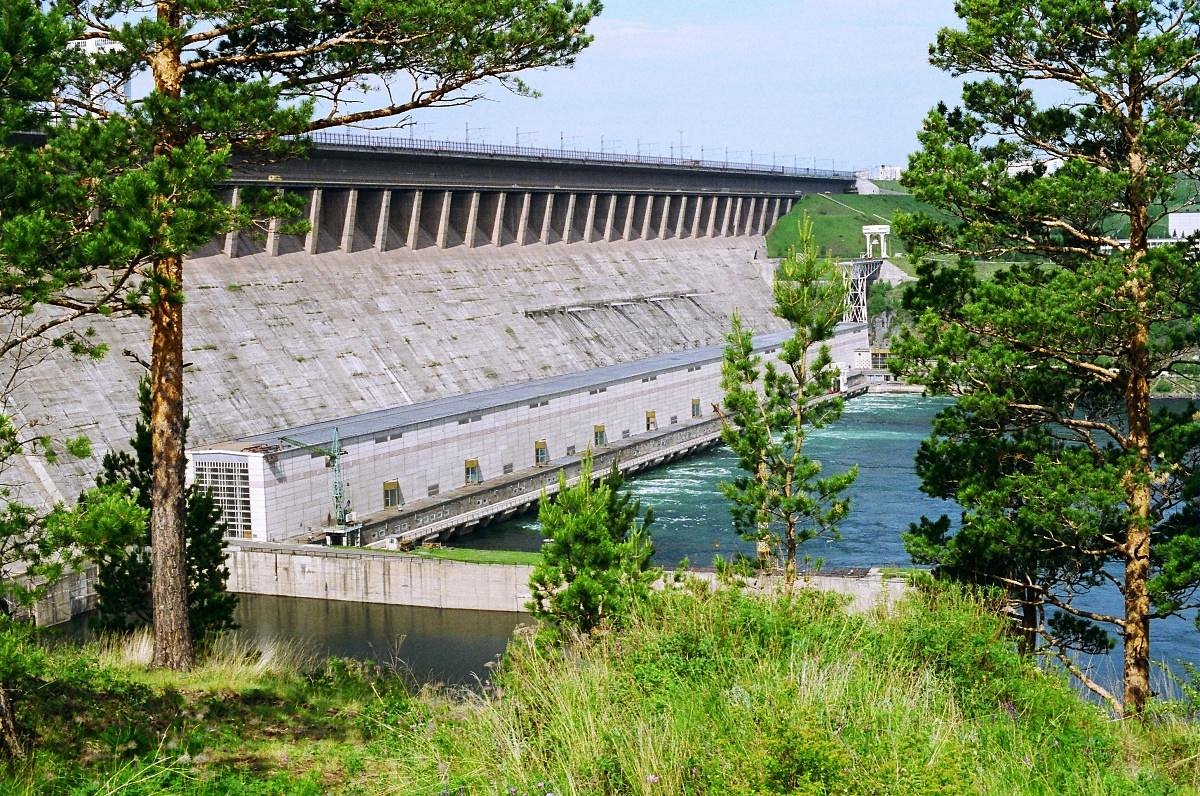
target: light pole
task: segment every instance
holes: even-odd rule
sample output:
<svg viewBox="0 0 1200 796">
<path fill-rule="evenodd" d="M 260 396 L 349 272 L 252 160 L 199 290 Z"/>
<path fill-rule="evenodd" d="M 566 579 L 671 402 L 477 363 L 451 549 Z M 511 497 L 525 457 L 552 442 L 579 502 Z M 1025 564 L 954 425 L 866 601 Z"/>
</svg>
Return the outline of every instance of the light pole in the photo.
<svg viewBox="0 0 1200 796">
<path fill-rule="evenodd" d="M 477 133 L 486 132 L 487 128 L 478 127 L 472 128 L 468 121 L 465 124 L 465 143 L 468 144 L 470 143 L 470 137 L 472 129 Z"/>
</svg>

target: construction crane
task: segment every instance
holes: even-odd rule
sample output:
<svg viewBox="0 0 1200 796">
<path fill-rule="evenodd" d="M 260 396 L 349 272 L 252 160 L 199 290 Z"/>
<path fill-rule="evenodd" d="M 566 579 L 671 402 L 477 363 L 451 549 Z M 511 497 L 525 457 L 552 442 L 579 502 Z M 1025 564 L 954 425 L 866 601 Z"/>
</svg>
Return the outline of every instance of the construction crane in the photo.
<svg viewBox="0 0 1200 796">
<path fill-rule="evenodd" d="M 284 436 L 279 437 L 280 442 L 312 452 L 326 457 L 326 466 L 332 469 L 332 481 L 331 486 L 332 508 L 331 518 L 334 525 L 326 530 L 326 543 L 332 545 L 358 545 L 361 524 L 354 524 L 352 514 L 348 510 L 341 460 L 344 452 L 340 445 L 338 429 L 333 427 L 331 442 L 328 447 L 310 443 L 292 437 Z"/>
</svg>

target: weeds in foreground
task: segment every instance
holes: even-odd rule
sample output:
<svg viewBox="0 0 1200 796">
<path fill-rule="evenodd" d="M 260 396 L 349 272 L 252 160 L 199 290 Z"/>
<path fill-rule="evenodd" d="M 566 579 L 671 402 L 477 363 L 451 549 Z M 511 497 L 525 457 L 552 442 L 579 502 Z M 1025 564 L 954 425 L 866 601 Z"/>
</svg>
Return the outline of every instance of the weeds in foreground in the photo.
<svg viewBox="0 0 1200 796">
<path fill-rule="evenodd" d="M 810 592 L 773 600 L 745 596 L 730 590 L 707 592 L 656 595 L 627 632 L 604 634 L 559 651 L 521 637 L 513 642 L 498 681 L 504 698 L 480 702 L 450 739 L 398 774 L 414 790 L 437 775 L 442 786 L 490 794 L 496 781 L 518 793 L 598 794 L 894 793 L 898 794 L 1033 793 L 1109 794 L 1194 792 L 1200 777 L 1183 744 L 1200 742 L 1195 724 L 1145 726 L 1113 724 L 1101 710 L 1080 700 L 1062 678 L 1041 671 L 1015 653 L 1001 623 L 970 598 L 949 592 L 906 603 L 891 615 L 855 616 L 843 612 L 837 598 Z M 1175 750 L 1154 755 L 1144 747 L 1161 740 Z M 399 746 L 412 746 L 416 738 L 401 732 Z"/>
<path fill-rule="evenodd" d="M 492 681 L 476 691 L 411 691 L 400 674 L 372 664 L 335 660 L 318 665 L 302 649 L 267 651 L 240 641 L 214 646 L 199 670 L 185 675 L 150 672 L 136 664 L 140 640 L 110 641 L 85 650 L 52 649 L 39 652 L 42 671 L 21 690 L 21 723 L 39 742 L 31 762 L 0 780 L 0 793 L 97 794 L 450 794 L 724 794 L 1193 793 L 1200 787 L 1200 733 L 1186 702 L 1163 706 L 1144 724 L 1114 722 L 1075 695 L 1064 681 L 1016 656 L 1000 622 L 962 594 L 942 592 L 911 599 L 885 614 L 848 615 L 837 598 L 802 590 L 791 598 L 769 599 L 703 587 L 653 595 L 622 632 L 601 631 L 558 648 L 536 643 L 532 634 L 518 635 Z"/>
</svg>

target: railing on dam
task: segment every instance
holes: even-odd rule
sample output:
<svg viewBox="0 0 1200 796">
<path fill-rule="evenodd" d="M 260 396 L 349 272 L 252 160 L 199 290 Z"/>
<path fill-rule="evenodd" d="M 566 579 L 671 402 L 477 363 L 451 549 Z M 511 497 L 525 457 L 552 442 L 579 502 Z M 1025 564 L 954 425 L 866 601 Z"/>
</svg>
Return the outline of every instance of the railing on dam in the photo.
<svg viewBox="0 0 1200 796">
<path fill-rule="evenodd" d="M 828 169 L 805 168 L 763 163 L 679 157 L 558 148 L 535 147 L 394 137 L 340 132 L 321 132 L 310 135 L 312 141 L 325 147 L 338 147 L 360 150 L 402 152 L 429 152 L 558 160 L 579 163 L 592 163 L 661 166 L 710 171 L 748 172 L 789 176 L 842 180 L 854 180 L 854 172 Z"/>
</svg>

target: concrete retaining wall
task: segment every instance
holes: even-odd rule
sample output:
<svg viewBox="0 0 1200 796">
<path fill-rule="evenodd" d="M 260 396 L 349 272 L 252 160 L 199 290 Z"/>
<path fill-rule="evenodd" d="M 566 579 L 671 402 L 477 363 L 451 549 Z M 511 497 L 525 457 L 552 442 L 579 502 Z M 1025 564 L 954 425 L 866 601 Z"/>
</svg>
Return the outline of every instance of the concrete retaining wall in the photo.
<svg viewBox="0 0 1200 796">
<path fill-rule="evenodd" d="M 238 543 L 229 547 L 230 591 L 274 596 L 295 597 L 429 607 L 503 611 L 523 611 L 530 596 L 528 584 L 532 566 L 475 564 L 397 554 L 384 554 L 361 550 L 332 550 L 310 546 Z M 900 580 L 885 580 L 877 568 L 855 576 L 816 575 L 803 579 L 799 586 L 841 594 L 849 598 L 849 610 L 859 612 L 892 605 L 904 596 L 907 586 Z M 777 578 L 748 582 L 747 589 L 765 594 L 781 588 Z M 695 572 L 694 576 L 716 584 L 714 572 Z"/>
<path fill-rule="evenodd" d="M 426 607 L 503 611 L 522 611 L 529 598 L 528 581 L 533 567 L 506 565 L 481 565 L 403 555 L 354 550 L 338 551 L 306 546 L 234 544 L 229 549 L 229 591 L 257 594 Z"/>
<path fill-rule="evenodd" d="M 82 570 L 65 574 L 47 589 L 42 599 L 33 605 L 31 609 L 15 607 L 10 602 L 4 605 L 4 611 L 11 611 L 15 616 L 32 621 L 39 626 L 49 626 L 67 622 L 77 615 L 94 609 L 98 603 L 95 585 L 98 578 L 98 567 L 93 563 L 88 563 Z M 30 585 L 29 579 L 19 575 L 12 575 L 13 579 Z"/>
</svg>

